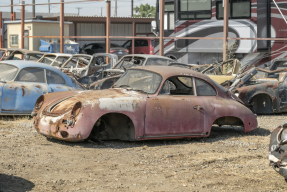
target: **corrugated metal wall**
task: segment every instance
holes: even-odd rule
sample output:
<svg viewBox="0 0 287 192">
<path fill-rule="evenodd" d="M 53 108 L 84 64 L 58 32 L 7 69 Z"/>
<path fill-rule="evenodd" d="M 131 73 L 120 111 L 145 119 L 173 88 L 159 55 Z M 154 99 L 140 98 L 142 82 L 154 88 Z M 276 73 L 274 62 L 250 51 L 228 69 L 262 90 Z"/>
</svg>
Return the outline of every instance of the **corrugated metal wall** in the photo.
<svg viewBox="0 0 287 192">
<path fill-rule="evenodd" d="M 100 24 L 86 23 L 78 23 L 77 26 L 77 35 L 80 36 L 105 36 L 105 25 L 104 23 Z M 132 24 L 111 24 L 111 36 L 132 36 Z M 136 24 L 136 33 L 151 33 L 151 29 L 150 24 Z M 81 48 L 85 43 L 97 42 L 105 42 L 105 39 L 78 39 L 78 44 L 79 42 Z M 111 42 L 117 44 L 121 45 L 128 39 L 112 39 Z M 72 24 L 70 30 L 70 34 L 72 37 L 75 33 L 74 32 L 74 24 Z"/>
</svg>

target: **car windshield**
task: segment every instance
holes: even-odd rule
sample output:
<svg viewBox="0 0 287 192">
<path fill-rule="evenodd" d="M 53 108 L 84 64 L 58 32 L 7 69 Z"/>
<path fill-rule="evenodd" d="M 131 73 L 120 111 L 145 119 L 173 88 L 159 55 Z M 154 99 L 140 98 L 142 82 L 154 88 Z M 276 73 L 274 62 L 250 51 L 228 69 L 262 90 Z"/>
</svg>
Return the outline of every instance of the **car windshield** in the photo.
<svg viewBox="0 0 287 192">
<path fill-rule="evenodd" d="M 73 66 L 75 68 L 84 68 L 88 66 L 91 59 L 91 57 L 89 56 L 73 56 L 72 59 L 62 68 L 69 68 Z"/>
<path fill-rule="evenodd" d="M 57 57 L 54 55 L 45 55 L 43 58 L 38 61 L 39 62 L 50 65 L 55 59 Z"/>
<path fill-rule="evenodd" d="M 116 69 L 125 68 L 129 68 L 137 66 L 141 66 L 145 62 L 146 58 L 142 57 L 138 57 L 129 56 L 122 58 L 114 68 Z"/>
<path fill-rule="evenodd" d="M 116 88 L 125 88 L 128 90 L 132 90 L 142 92 L 149 94 L 153 94 L 158 90 L 160 83 L 161 85 L 162 78 L 159 74 L 143 70 L 129 70 L 123 74 L 121 78 L 117 81 L 113 87 Z"/>
<path fill-rule="evenodd" d="M 0 69 L 1 67 L 0 74 L 0 81 L 10 81 L 14 79 L 18 71 L 18 68 L 12 65 L 6 64 L 0 64 Z"/>
</svg>

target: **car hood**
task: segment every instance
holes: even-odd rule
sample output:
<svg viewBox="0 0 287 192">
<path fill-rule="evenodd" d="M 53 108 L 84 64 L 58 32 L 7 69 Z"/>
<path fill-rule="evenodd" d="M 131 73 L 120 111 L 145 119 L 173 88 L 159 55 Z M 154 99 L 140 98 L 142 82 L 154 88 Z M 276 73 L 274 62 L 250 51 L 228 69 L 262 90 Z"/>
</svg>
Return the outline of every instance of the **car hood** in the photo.
<svg viewBox="0 0 287 192">
<path fill-rule="evenodd" d="M 83 107 L 89 107 L 93 108 L 98 104 L 99 108 L 108 110 L 112 107 L 118 106 L 119 109 L 124 110 L 129 110 L 130 107 L 136 107 L 137 103 L 141 100 L 145 100 L 147 96 L 146 95 L 132 90 L 121 89 L 115 88 L 117 89 L 98 90 L 80 91 L 71 91 L 70 94 L 65 94 L 65 96 L 48 104 L 43 110 L 44 114 L 50 114 L 54 116 L 61 115 L 66 113 L 72 110 L 76 103 L 81 102 Z M 57 97 L 56 92 L 53 98 Z"/>
<path fill-rule="evenodd" d="M 206 75 L 209 77 L 213 80 L 215 81 L 219 84 L 221 84 L 225 82 L 226 81 L 230 80 L 234 78 L 234 76 L 230 75 Z"/>
</svg>

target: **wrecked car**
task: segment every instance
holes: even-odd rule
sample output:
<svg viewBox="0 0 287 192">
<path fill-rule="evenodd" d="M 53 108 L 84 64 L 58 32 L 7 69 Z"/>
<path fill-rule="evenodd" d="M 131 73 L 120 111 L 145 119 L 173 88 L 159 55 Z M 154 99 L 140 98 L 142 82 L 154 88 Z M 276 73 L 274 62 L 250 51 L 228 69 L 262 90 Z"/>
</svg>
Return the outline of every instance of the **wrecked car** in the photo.
<svg viewBox="0 0 287 192">
<path fill-rule="evenodd" d="M 18 49 L 16 48 L 0 48 L 0 61 L 4 60 L 14 51 Z"/>
<path fill-rule="evenodd" d="M 246 133 L 257 128 L 257 121 L 256 117 L 251 110 L 244 106 L 240 100 L 229 91 L 213 81 L 207 76 L 197 72 L 177 67 L 161 66 L 145 66 L 128 69 L 114 85 L 113 88 L 105 90 L 97 90 L 62 92 L 44 95 L 38 98 L 32 113 L 35 129 L 41 134 L 45 136 L 62 140 L 76 142 L 88 139 L 97 140 L 125 140 L 132 141 L 137 140 L 160 139 L 180 139 L 194 137 L 208 137 L 210 133 L 213 124 L 222 125 L 233 125 L 243 126 Z"/>
<path fill-rule="evenodd" d="M 74 54 L 71 58 L 64 63 L 61 67 L 59 67 L 61 71 L 62 71 L 68 75 L 71 75 L 77 77 L 75 78 L 80 78 L 96 72 L 100 69 L 101 69 L 101 66 L 97 64 L 97 62 L 96 58 L 90 55 L 84 54 Z"/>
<path fill-rule="evenodd" d="M 49 93 L 62 91 L 79 90 L 83 89 L 77 82 L 55 68 L 45 64 L 35 62 L 27 61 L 23 61 L 4 61 L 0 62 L 0 105 L 1 103 L 0 115 L 30 115 L 34 107 L 36 101 L 38 97 L 44 94 Z"/>
<path fill-rule="evenodd" d="M 235 77 L 240 70 L 240 68 L 241 64 L 240 64 L 239 60 L 235 59 L 230 59 L 223 62 L 218 63 L 201 65 L 189 64 L 171 63 L 170 66 L 175 66 L 179 67 L 186 68 L 199 72 L 200 72 L 207 75 L 213 80 L 220 84 L 222 84 L 235 78 Z"/>
<path fill-rule="evenodd" d="M 276 172 L 283 176 L 285 179 L 286 182 L 287 180 L 287 133 L 287 122 L 285 122 L 274 130 L 271 135 L 269 149 L 269 158 L 270 164 Z"/>
<path fill-rule="evenodd" d="M 104 53 L 98 53 L 93 55 L 97 62 L 101 67 L 96 73 L 90 74 L 81 78 L 77 79 L 78 82 L 87 87 L 89 87 L 90 84 L 98 80 L 98 79 L 102 79 L 104 74 L 103 72 L 108 69 L 113 68 L 111 67 L 115 66 L 118 61 L 118 56 L 114 54 Z"/>
<path fill-rule="evenodd" d="M 72 54 L 53 53 L 46 53 L 48 54 L 44 54 L 38 61 L 38 62 L 50 65 L 52 66 L 61 68 L 62 65 L 68 61 L 66 60 L 69 60 L 72 56 Z"/>
<path fill-rule="evenodd" d="M 244 73 L 237 77 L 232 85 L 231 84 L 230 90 L 235 93 L 235 95 L 239 97 L 254 113 L 259 114 L 266 114 L 287 112 L 287 68 L 284 68 L 271 71 L 265 69 L 257 68 L 253 68 L 248 71 Z M 255 75 L 260 72 L 265 73 L 265 77 L 259 78 L 255 78 Z"/>
<path fill-rule="evenodd" d="M 121 76 L 126 70 L 126 69 L 139 66 L 157 65 L 162 66 L 166 66 L 175 61 L 167 57 L 161 56 L 142 54 L 134 54 L 132 55 L 128 55 L 123 57 L 113 68 L 104 70 L 100 72 L 98 76 L 95 80 L 95 83 L 93 83 L 88 87 L 91 89 L 107 89 L 111 87 Z"/>
<path fill-rule="evenodd" d="M 22 60 L 29 61 L 27 60 L 32 61 L 38 61 L 44 54 L 43 52 L 27 50 L 25 49 L 17 49 L 11 53 L 5 60 Z"/>
</svg>

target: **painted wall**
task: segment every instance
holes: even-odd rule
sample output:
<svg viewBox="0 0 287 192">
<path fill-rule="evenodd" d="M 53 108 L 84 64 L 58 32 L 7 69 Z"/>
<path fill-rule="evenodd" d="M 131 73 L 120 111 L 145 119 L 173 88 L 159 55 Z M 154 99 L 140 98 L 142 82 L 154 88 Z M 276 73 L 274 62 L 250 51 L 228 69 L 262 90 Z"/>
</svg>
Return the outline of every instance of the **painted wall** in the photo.
<svg viewBox="0 0 287 192">
<path fill-rule="evenodd" d="M 24 30 L 28 30 L 29 32 L 29 36 L 59 36 L 60 34 L 60 30 L 59 23 L 51 23 L 32 22 L 28 23 L 25 23 L 24 28 Z M 7 44 L 8 48 L 20 48 L 21 46 L 21 24 L 15 23 L 17 24 L 12 23 L 8 23 L 10 24 L 7 24 Z M 40 41 L 41 38 L 29 38 L 29 50 L 39 51 L 39 48 L 41 44 Z M 11 35 L 17 35 L 17 33 L 19 37 L 18 42 L 18 46 L 11 46 Z M 65 24 L 64 33 L 65 36 L 69 36 L 69 30 L 70 32 L 69 26 L 71 24 Z M 56 42 L 60 39 L 55 39 Z M 52 40 L 54 39 L 49 39 Z"/>
</svg>

